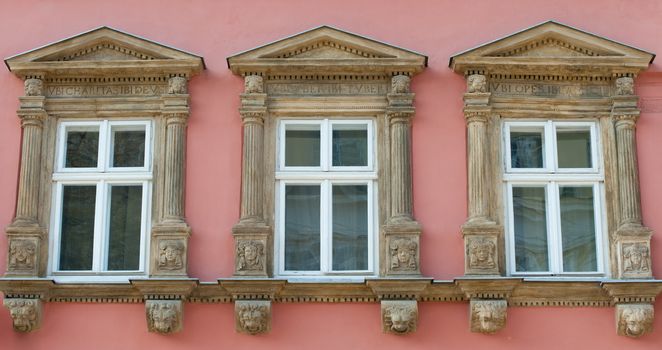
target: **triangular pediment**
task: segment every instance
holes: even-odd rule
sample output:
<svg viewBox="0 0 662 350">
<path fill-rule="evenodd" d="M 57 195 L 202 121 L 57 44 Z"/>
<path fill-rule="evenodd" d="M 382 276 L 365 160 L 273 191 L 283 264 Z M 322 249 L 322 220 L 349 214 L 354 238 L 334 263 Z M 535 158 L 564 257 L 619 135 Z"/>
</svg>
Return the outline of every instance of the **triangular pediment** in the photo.
<svg viewBox="0 0 662 350">
<path fill-rule="evenodd" d="M 233 56 L 228 58 L 228 65 L 236 74 L 244 74 L 250 72 L 316 71 L 317 73 L 347 71 L 362 69 L 388 71 L 397 68 L 404 72 L 418 72 L 426 66 L 427 57 L 418 53 L 400 48 L 371 39 L 326 26 L 322 26 Z"/>
<path fill-rule="evenodd" d="M 31 71 L 45 73 L 93 73 L 102 70 L 136 70 L 157 71 L 161 67 L 162 71 L 178 70 L 184 73 L 189 72 L 193 73 L 202 69 L 204 65 L 202 57 L 108 27 L 102 27 L 20 54 L 8 58 L 4 61 L 13 73 L 26 75 Z"/>
<path fill-rule="evenodd" d="M 570 65 L 574 66 L 575 72 L 583 69 L 590 74 L 594 74 L 599 71 L 605 74 L 620 67 L 633 72 L 644 69 L 653 61 L 654 54 L 553 21 L 549 21 L 541 24 L 469 50 L 451 57 L 450 66 L 457 71 L 464 72 L 474 69 L 497 70 L 501 72 L 506 68 L 516 70 L 520 69 L 532 72 L 538 70 L 549 70 Z"/>
</svg>

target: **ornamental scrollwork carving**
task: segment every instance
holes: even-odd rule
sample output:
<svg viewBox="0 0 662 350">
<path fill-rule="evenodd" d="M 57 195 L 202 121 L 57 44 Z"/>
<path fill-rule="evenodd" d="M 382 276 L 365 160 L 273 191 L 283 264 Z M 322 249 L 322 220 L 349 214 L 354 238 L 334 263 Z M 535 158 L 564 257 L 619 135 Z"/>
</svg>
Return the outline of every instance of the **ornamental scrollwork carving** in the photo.
<svg viewBox="0 0 662 350">
<path fill-rule="evenodd" d="M 9 268 L 13 270 L 32 270 L 35 266 L 36 243 L 29 240 L 15 239 L 10 241 L 9 256 Z"/>
<path fill-rule="evenodd" d="M 159 242 L 159 247 L 158 268 L 162 270 L 178 270 L 184 268 L 184 259 L 185 247 L 183 242 L 178 240 L 164 240 Z"/>
<path fill-rule="evenodd" d="M 394 93 L 409 93 L 410 91 L 410 77 L 405 75 L 396 75 L 392 77 L 391 84 L 391 92 Z"/>
<path fill-rule="evenodd" d="M 415 332 L 417 327 L 418 311 L 417 302 L 413 300 L 400 300 L 396 301 L 381 301 L 382 320 L 383 333 L 399 334 L 400 335 Z"/>
<path fill-rule="evenodd" d="M 258 75 L 249 75 L 245 77 L 245 93 L 249 94 L 254 93 L 263 93 L 264 91 L 263 84 L 263 77 Z"/>
<path fill-rule="evenodd" d="M 39 328 L 41 323 L 41 316 L 42 312 L 41 307 L 41 301 L 37 299 L 25 299 L 19 298 L 15 299 L 9 298 L 4 300 L 3 305 L 9 309 L 11 318 L 12 318 L 14 331 L 23 332 L 30 332 Z"/>
<path fill-rule="evenodd" d="M 168 94 L 186 94 L 187 92 L 187 79 L 184 77 L 171 77 L 168 81 Z"/>
<path fill-rule="evenodd" d="M 483 93 L 487 92 L 487 83 L 486 76 L 481 74 L 472 74 L 467 77 L 467 93 Z"/>
<path fill-rule="evenodd" d="M 29 78 L 31 79 L 26 79 L 24 82 L 24 90 L 25 96 L 43 96 L 43 82 L 41 79 Z"/>
<path fill-rule="evenodd" d="M 473 332 L 491 334 L 501 330 L 506 325 L 507 307 L 507 300 L 471 300 L 470 305 L 470 313 L 471 331 Z"/>
<path fill-rule="evenodd" d="M 254 335 L 262 333 L 266 333 L 270 330 L 271 316 L 271 305 L 270 301 L 240 300 L 235 302 L 235 310 L 236 328 L 238 332 Z"/>
<path fill-rule="evenodd" d="M 627 274 L 631 274 L 648 273 L 650 270 L 650 253 L 647 244 L 643 243 L 624 243 L 622 247 L 623 272 Z"/>
<path fill-rule="evenodd" d="M 496 266 L 496 245 L 493 239 L 482 237 L 478 237 L 469 239 L 468 253 L 469 261 L 469 267 L 473 269 L 494 269 Z"/>
<path fill-rule="evenodd" d="M 653 305 L 647 304 L 620 304 L 616 306 L 617 330 L 618 335 L 626 336 L 636 338 L 640 337 L 652 331 L 654 316 L 654 310 Z"/>
<path fill-rule="evenodd" d="M 623 96 L 624 96 L 634 95 L 634 79 L 630 77 L 623 77 L 616 79 L 615 85 L 616 87 L 616 95 Z"/>
<path fill-rule="evenodd" d="M 148 300 L 146 303 L 146 307 L 148 326 L 148 330 L 151 332 L 166 334 L 174 333 L 180 331 L 182 327 L 182 302 L 179 300 Z"/>
<path fill-rule="evenodd" d="M 262 242 L 249 240 L 251 241 L 239 241 L 237 248 L 237 269 L 240 271 L 260 271 L 264 269 L 264 259 L 265 261 L 264 245 Z"/>
<path fill-rule="evenodd" d="M 417 269 L 417 256 L 418 244 L 413 239 L 405 238 L 398 238 L 392 240 L 389 245 L 390 255 L 390 268 L 395 271 L 402 270 L 410 271 Z"/>
</svg>

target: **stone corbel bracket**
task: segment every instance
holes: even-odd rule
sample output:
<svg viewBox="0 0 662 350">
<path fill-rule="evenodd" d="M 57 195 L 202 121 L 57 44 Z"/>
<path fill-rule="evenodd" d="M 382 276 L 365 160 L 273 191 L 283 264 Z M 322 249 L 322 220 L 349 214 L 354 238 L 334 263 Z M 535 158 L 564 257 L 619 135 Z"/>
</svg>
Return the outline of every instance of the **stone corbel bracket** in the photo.
<svg viewBox="0 0 662 350">
<path fill-rule="evenodd" d="M 252 335 L 268 333 L 271 329 L 271 306 L 272 302 L 281 291 L 286 284 L 286 280 L 260 279 L 221 279 L 217 281 L 226 292 L 231 295 L 235 305 L 235 328 L 237 332 Z"/>
<path fill-rule="evenodd" d="M 517 286 L 523 281 L 517 278 L 508 279 L 504 278 L 497 279 L 485 278 L 461 278 L 455 280 L 456 285 L 460 288 L 470 302 L 470 328 L 472 332 L 488 334 L 493 334 L 504 328 L 506 324 L 508 300 Z"/>
<path fill-rule="evenodd" d="M 50 289 L 54 284 L 52 280 L 42 279 L 34 279 L 29 281 L 17 279 L 5 279 L 0 280 L 0 287 L 4 293 L 3 305 L 8 309 L 12 320 L 13 328 L 15 331 L 25 333 L 35 331 L 41 327 L 42 313 L 42 308 L 43 302 L 48 301 L 50 296 Z"/>
<path fill-rule="evenodd" d="M 617 333 L 619 335 L 634 338 L 638 338 L 653 331 L 654 315 L 654 303 L 657 296 L 662 290 L 662 281 L 613 281 L 602 283 L 602 287 L 612 299 L 612 304 L 615 305 L 615 317 Z"/>
<path fill-rule="evenodd" d="M 418 302 L 432 283 L 432 279 L 420 278 L 412 279 L 383 279 L 367 280 L 366 285 L 370 288 L 380 301 L 382 329 L 384 333 L 400 335 L 409 334 L 416 331 L 418 323 Z"/>
<path fill-rule="evenodd" d="M 198 285 L 198 280 L 194 279 L 182 280 L 175 280 L 160 279 L 156 280 L 132 280 L 130 283 L 144 295 L 146 312 L 146 318 L 149 332 L 163 334 L 169 334 L 181 331 L 183 327 L 183 303 L 191 294 Z"/>
</svg>

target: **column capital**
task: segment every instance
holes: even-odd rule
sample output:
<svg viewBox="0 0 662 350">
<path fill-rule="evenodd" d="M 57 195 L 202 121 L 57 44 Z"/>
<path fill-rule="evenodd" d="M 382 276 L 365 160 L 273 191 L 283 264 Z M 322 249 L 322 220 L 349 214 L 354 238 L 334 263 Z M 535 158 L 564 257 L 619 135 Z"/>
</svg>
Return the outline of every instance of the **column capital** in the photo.
<svg viewBox="0 0 662 350">
<path fill-rule="evenodd" d="M 640 115 L 638 111 L 635 113 L 630 113 L 614 114 L 613 117 L 617 128 L 622 126 L 627 127 L 634 127 Z"/>
<path fill-rule="evenodd" d="M 187 112 L 166 112 L 168 113 L 164 113 L 164 114 L 166 121 L 166 125 L 179 124 L 186 124 L 189 117 L 189 113 Z"/>
<path fill-rule="evenodd" d="M 465 109 L 464 113 L 466 122 L 468 125 L 474 123 L 487 123 L 489 115 L 489 109 L 485 110 L 467 110 Z"/>
<path fill-rule="evenodd" d="M 409 124 L 414 115 L 413 107 L 412 109 L 389 109 L 386 113 L 388 118 L 391 125 L 399 123 L 404 123 Z"/>
</svg>

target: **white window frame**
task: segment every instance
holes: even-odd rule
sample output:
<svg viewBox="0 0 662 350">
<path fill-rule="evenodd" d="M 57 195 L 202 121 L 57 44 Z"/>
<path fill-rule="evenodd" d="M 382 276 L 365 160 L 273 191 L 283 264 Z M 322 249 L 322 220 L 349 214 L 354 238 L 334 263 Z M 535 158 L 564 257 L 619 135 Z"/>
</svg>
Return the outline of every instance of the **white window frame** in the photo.
<svg viewBox="0 0 662 350">
<path fill-rule="evenodd" d="M 152 155 L 153 139 L 152 134 L 153 120 L 97 120 L 93 121 L 63 120 L 58 123 L 57 130 L 55 165 L 52 177 L 53 187 L 51 223 L 50 248 L 48 274 L 60 282 L 128 282 L 129 278 L 147 278 L 147 259 L 149 244 L 152 180 Z M 63 188 L 67 185 L 94 185 L 96 189 L 92 269 L 79 271 L 59 271 L 60 254 L 61 218 L 63 207 Z M 141 227 L 139 270 L 123 271 L 107 271 L 107 251 L 109 234 L 110 196 L 111 187 L 124 185 L 142 186 Z M 65 168 L 66 131 L 79 128 L 98 128 L 99 134 L 98 157 L 97 168 Z M 139 126 L 145 129 L 145 158 L 142 167 L 113 167 L 111 162 L 112 156 L 112 132 L 114 128 L 129 128 Z"/>
<path fill-rule="evenodd" d="M 307 118 L 305 119 L 286 119 L 278 120 L 278 131 L 276 163 L 276 209 L 275 222 L 276 226 L 275 263 L 277 276 L 311 279 L 317 278 L 330 279 L 349 279 L 376 276 L 377 256 L 376 228 L 378 227 L 377 208 L 377 172 L 375 148 L 374 119 L 353 119 Z M 332 185 L 367 185 L 368 195 L 368 269 L 356 271 L 332 271 Z M 320 271 L 293 271 L 285 269 L 285 186 L 290 185 L 313 185 L 320 185 Z M 320 125 L 320 167 L 285 167 L 285 130 L 287 125 Z M 368 160 L 367 166 L 332 166 L 332 128 L 339 124 L 346 125 L 350 124 L 367 126 Z"/>
<path fill-rule="evenodd" d="M 606 235 L 606 217 L 604 187 L 604 172 L 597 126 L 597 121 L 558 121 L 554 120 L 534 121 L 504 120 L 503 127 L 504 172 L 503 179 L 504 183 L 505 223 L 507 236 L 506 240 L 507 268 L 508 274 L 514 276 L 555 276 L 578 277 L 605 277 L 607 273 L 605 268 L 608 264 L 607 260 L 608 242 Z M 592 187 L 594 212 L 597 270 L 590 272 L 564 272 L 560 210 L 559 187 L 570 186 Z M 549 271 L 536 272 L 516 271 L 513 197 L 512 192 L 513 187 L 544 187 L 545 195 Z M 558 159 L 556 134 L 558 129 L 582 129 L 590 131 L 591 143 L 591 168 L 558 168 Z M 510 131 L 539 129 L 543 128 L 543 168 L 511 168 Z"/>
</svg>

